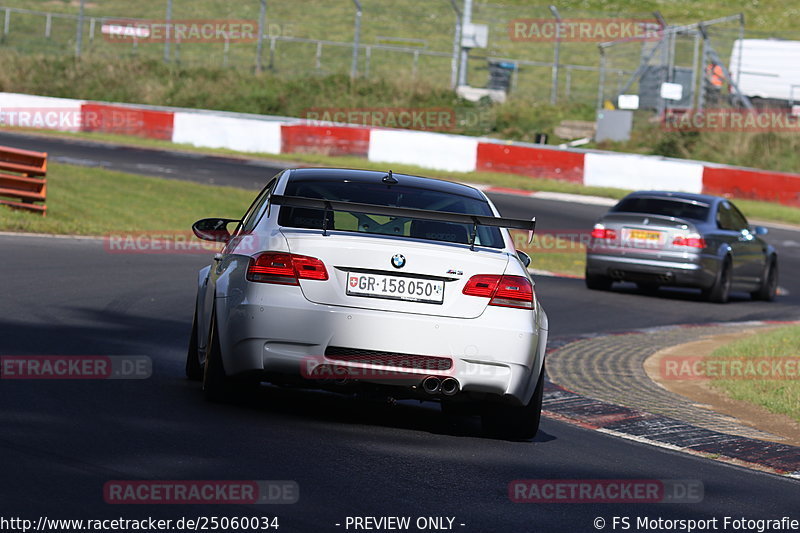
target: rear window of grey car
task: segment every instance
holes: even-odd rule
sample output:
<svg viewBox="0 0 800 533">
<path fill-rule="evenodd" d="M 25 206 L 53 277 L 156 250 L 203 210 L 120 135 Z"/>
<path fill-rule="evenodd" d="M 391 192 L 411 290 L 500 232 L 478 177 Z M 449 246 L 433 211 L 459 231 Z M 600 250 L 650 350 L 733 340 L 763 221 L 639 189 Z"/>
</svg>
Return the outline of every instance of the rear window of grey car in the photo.
<svg viewBox="0 0 800 533">
<path fill-rule="evenodd" d="M 441 191 L 395 185 L 391 186 L 359 182 L 302 180 L 288 182 L 284 195 L 426 210 L 490 216 L 495 216 L 488 203 L 477 199 Z M 474 227 L 470 225 L 401 217 L 391 217 L 353 213 L 344 210 L 334 212 L 328 223 L 328 229 L 334 230 L 398 236 L 467 244 Z M 322 229 L 324 214 L 322 210 L 282 207 L 279 218 L 279 225 L 286 227 Z M 504 244 L 499 228 L 478 226 L 476 245 L 502 249 Z"/>
<path fill-rule="evenodd" d="M 660 198 L 638 197 L 632 197 L 623 199 L 611 209 L 611 212 L 619 212 L 638 213 L 704 221 L 708 219 L 709 207 L 707 204 Z"/>
</svg>

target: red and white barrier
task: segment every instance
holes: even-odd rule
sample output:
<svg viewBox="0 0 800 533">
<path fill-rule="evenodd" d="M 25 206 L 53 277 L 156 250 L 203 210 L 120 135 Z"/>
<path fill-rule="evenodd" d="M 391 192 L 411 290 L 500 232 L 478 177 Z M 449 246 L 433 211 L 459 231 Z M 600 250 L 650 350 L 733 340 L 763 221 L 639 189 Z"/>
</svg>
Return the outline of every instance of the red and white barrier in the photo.
<svg viewBox="0 0 800 533">
<path fill-rule="evenodd" d="M 82 120 L 81 131 L 92 131 L 128 135 L 172 141 L 174 113 L 170 112 L 138 108 L 127 106 L 92 103 L 83 103 L 81 107 Z"/>
<path fill-rule="evenodd" d="M 490 141 L 478 143 L 476 171 L 511 173 L 536 177 L 583 183 L 584 171 L 584 155 L 583 151 L 563 150 L 553 147 L 523 145 L 511 142 Z"/>
<path fill-rule="evenodd" d="M 368 157 L 371 143 L 371 130 L 365 127 L 335 126 L 321 126 L 301 124 L 282 124 L 281 129 L 281 153 L 319 153 L 334 156 L 349 156 Z"/>
<path fill-rule="evenodd" d="M 81 108 L 87 102 L 80 100 L 59 98 L 13 93 L 0 93 L 0 125 L 27 128 L 36 128 L 63 131 L 76 132 L 81 131 L 82 121 Z"/>
<path fill-rule="evenodd" d="M 174 119 L 173 142 L 211 148 L 225 148 L 245 152 L 251 152 L 273 154 L 281 153 L 281 122 L 269 120 L 262 120 L 245 117 L 228 116 L 227 114 L 210 112 L 174 112 Z"/>
<path fill-rule="evenodd" d="M 670 160 L 658 157 L 627 154 L 597 153 L 585 153 L 583 184 L 590 186 L 609 187 L 627 189 L 669 190 L 694 193 L 701 193 L 703 189 L 703 164 L 698 162 Z"/>
<path fill-rule="evenodd" d="M 452 172 L 500 172 L 629 190 L 654 189 L 702 192 L 778 202 L 788 205 L 800 206 L 800 175 L 701 162 L 631 154 L 569 149 L 431 132 L 339 124 L 328 125 L 286 117 L 273 117 L 216 111 L 164 108 L 57 98 L 11 93 L 0 93 L 0 125 L 25 127 L 64 131 L 97 131 L 140 136 L 211 148 L 224 148 L 245 152 L 272 154 L 289 153 L 315 153 L 364 157 L 373 162 L 405 164 Z"/>
<path fill-rule="evenodd" d="M 424 167 L 439 170 L 458 172 L 470 172 L 476 169 L 478 138 L 408 130 L 372 129 L 368 159 L 375 162 L 399 163 Z"/>
</svg>

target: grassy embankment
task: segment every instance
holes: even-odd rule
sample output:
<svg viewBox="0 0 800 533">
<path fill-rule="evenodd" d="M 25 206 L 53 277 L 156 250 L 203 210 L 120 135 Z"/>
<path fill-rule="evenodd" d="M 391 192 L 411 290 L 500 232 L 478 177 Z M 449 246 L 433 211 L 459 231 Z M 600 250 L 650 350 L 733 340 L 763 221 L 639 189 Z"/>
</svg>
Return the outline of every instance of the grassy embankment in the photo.
<svg viewBox="0 0 800 533">
<path fill-rule="evenodd" d="M 0 205 L 0 231 L 85 235 L 102 235 L 112 232 L 159 231 L 188 231 L 194 221 L 209 216 L 240 218 L 255 195 L 251 192 L 227 187 L 219 187 L 129 174 L 101 169 L 51 163 L 48 170 L 47 216 L 7 208 Z"/>
<path fill-rule="evenodd" d="M 160 60 L 163 45 L 143 45 L 120 54 L 120 45 L 97 39 L 85 42 L 87 55 L 78 62 L 67 55 L 73 47 L 74 28 L 56 18 L 50 40 L 42 41 L 38 18 L 15 14 L 10 33 L 2 38 L 5 50 L 0 55 L 4 67 L 0 72 L 0 90 L 55 96 L 295 116 L 312 107 L 353 108 L 395 107 L 402 108 L 452 108 L 462 115 L 480 120 L 456 124 L 450 132 L 529 141 L 538 132 L 550 133 L 552 142 L 561 142 L 552 131 L 563 119 L 593 119 L 594 98 L 550 107 L 546 90 L 531 90 L 533 82 L 549 83 L 549 77 L 530 70 L 520 72 L 519 88 L 505 105 L 474 104 L 455 98 L 446 85 L 447 65 L 420 62 L 417 79 L 407 74 L 408 67 L 395 57 L 373 55 L 370 79 L 351 80 L 329 72 L 348 70 L 330 67 L 340 60 L 347 64 L 349 51 L 340 58 L 326 55 L 322 70 L 308 73 L 314 52 L 280 49 L 274 70 L 255 76 L 250 69 L 191 65 L 196 57 L 220 54 L 217 45 L 183 46 L 180 60 L 167 65 Z M 672 133 L 639 119 L 631 142 L 601 145 L 608 149 L 706 160 L 786 171 L 800 169 L 800 140 L 797 135 L 770 133 L 754 134 Z M 670 22 L 688 22 L 729 14 L 732 9 L 745 12 L 750 30 L 792 30 L 783 7 L 743 5 L 735 8 L 720 0 L 701 3 L 685 0 L 670 3 L 593 0 L 567 0 L 559 5 L 564 17 L 581 12 L 595 16 L 645 13 L 658 8 Z M 403 36 L 426 35 L 430 49 L 450 49 L 452 20 L 445 2 L 420 21 L 418 9 L 384 0 L 366 2 L 362 43 L 374 42 L 381 35 Z M 319 37 L 345 41 L 352 37 L 352 8 L 346 3 L 318 3 L 310 11 L 297 2 L 272 2 L 267 20 L 284 29 L 291 27 L 297 37 Z M 49 218 L 37 222 L 25 214 L 1 212 L 0 228 L 20 230 L 91 233 L 107 229 L 109 223 L 100 215 L 98 227 L 88 223 L 86 204 L 59 204 L 59 195 L 70 186 L 51 173 Z M 529 190 L 549 190 L 620 197 L 625 191 L 582 188 L 576 185 L 502 174 L 456 174 L 392 165 L 396 170 Z M 174 18 L 255 18 L 257 3 L 236 5 L 208 0 L 197 0 L 188 11 L 176 5 Z M 163 5 L 110 0 L 101 4 L 87 3 L 87 16 L 118 15 L 151 18 L 162 18 Z M 551 48 L 495 38 L 491 54 L 537 60 L 550 60 Z M 800 223 L 800 210 L 759 202 L 738 202 L 750 218 Z M 491 11 L 503 24 L 512 18 L 542 15 L 522 0 L 509 0 L 504 11 L 477 2 L 478 17 Z M 354 158 L 333 159 L 311 154 L 268 157 L 305 163 L 382 169 L 386 166 Z M 7 0 L 4 5 L 70 13 L 77 12 L 73 2 Z M 556 271 L 582 272 L 582 253 L 579 248 L 564 256 Z M 561 61 L 587 63 L 588 56 L 577 45 L 563 49 Z M 573 95 L 594 94 L 597 81 L 574 79 Z M 252 57 L 252 43 L 232 44 L 230 62 L 235 65 L 237 54 Z M 557 262 L 560 253 L 538 254 L 535 266 Z M 122 213 L 117 220 L 141 224 L 149 218 Z M 60 174 L 83 175 L 86 180 L 96 179 L 88 169 L 74 169 Z M 127 143 L 166 146 L 152 141 L 125 139 Z M 477 72 L 474 60 L 470 76 L 485 76 L 485 71 Z M 584 54 L 583 61 L 574 61 L 570 54 Z M 359 71 L 364 72 L 363 56 Z"/>
<path fill-rule="evenodd" d="M 715 379 L 711 384 L 734 399 L 748 402 L 762 407 L 771 412 L 787 415 L 800 423 L 800 382 L 797 365 L 800 352 L 800 326 L 789 326 L 776 329 L 768 332 L 760 333 L 716 349 L 708 358 L 713 359 L 742 360 L 745 364 L 750 360 L 756 360 L 762 358 L 783 358 L 786 362 L 794 360 L 794 366 L 785 365 L 785 379 L 760 379 L 756 378 L 727 380 Z M 767 370 L 771 374 L 771 365 Z M 792 376 L 788 375 L 792 371 Z"/>
<path fill-rule="evenodd" d="M 182 181 L 148 177 L 101 169 L 51 163 L 48 180 L 48 217 L 13 210 L 0 206 L 0 231 L 88 235 L 102 235 L 110 232 L 131 231 L 186 231 L 194 220 L 208 216 L 239 218 L 253 198 L 254 192 L 226 187 L 217 187 Z M 540 232 L 529 247 L 524 236 L 518 237 L 518 246 L 533 256 L 532 268 L 574 275 L 582 275 L 585 263 L 584 249 L 577 234 L 564 238 Z M 574 184 L 502 174 L 482 173 L 448 173 L 392 164 L 396 172 L 419 174 L 465 182 L 494 184 L 500 186 L 585 194 L 590 193 L 617 199 L 626 193 L 622 190 L 580 187 Z M 765 202 L 738 202 L 748 216 L 769 219 L 782 218 L 792 222 L 800 222 L 800 210 Z M 313 157 L 313 163 L 368 168 L 384 170 L 386 166 L 354 158 L 344 162 L 336 158 Z"/>
</svg>

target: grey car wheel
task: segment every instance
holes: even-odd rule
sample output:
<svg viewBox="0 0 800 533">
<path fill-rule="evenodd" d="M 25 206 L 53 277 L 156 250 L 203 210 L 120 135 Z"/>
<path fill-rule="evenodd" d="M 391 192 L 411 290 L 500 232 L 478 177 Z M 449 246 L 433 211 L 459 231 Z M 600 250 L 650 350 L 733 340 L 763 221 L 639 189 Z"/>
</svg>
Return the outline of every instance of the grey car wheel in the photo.
<svg viewBox="0 0 800 533">
<path fill-rule="evenodd" d="M 755 300 L 770 301 L 774 300 L 777 293 L 778 281 L 778 266 L 776 257 L 772 256 L 769 262 L 761 283 L 759 289 L 751 293 L 751 297 Z"/>
<path fill-rule="evenodd" d="M 715 281 L 711 288 L 703 291 L 703 295 L 708 301 L 716 303 L 725 303 L 728 301 L 731 287 L 732 277 L 732 266 L 730 257 L 726 257 Z"/>
</svg>

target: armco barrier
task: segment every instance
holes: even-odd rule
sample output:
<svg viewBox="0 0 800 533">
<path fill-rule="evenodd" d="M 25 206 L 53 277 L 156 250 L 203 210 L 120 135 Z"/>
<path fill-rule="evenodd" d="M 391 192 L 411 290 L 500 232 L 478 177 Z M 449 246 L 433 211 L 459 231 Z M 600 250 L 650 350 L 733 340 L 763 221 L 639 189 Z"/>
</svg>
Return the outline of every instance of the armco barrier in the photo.
<svg viewBox="0 0 800 533">
<path fill-rule="evenodd" d="M 281 125 L 281 134 L 282 138 L 281 153 L 315 153 L 334 156 L 341 156 L 346 155 L 351 156 L 368 157 L 370 142 L 370 129 L 361 127 L 337 126 L 313 126 L 301 124 Z"/>
<path fill-rule="evenodd" d="M 585 155 L 583 184 L 588 186 L 609 187 L 635 190 L 639 189 L 668 190 L 695 193 L 703 192 L 703 164 L 699 162 L 665 159 L 661 157 L 619 153 L 588 153 Z"/>
<path fill-rule="evenodd" d="M 174 113 L 170 112 L 141 109 L 132 107 L 93 103 L 86 103 L 81 106 L 81 130 L 87 132 L 101 132 L 136 136 L 171 141 L 173 136 L 173 117 Z"/>
<path fill-rule="evenodd" d="M 473 137 L 407 130 L 392 130 L 375 128 L 371 133 L 368 160 L 376 162 L 397 163 L 420 166 L 440 170 L 458 172 L 466 172 L 475 171 L 476 165 L 478 139 Z"/>
<path fill-rule="evenodd" d="M 81 131 L 81 106 L 85 101 L 80 100 L 13 93 L 0 93 L 0 115 L 2 125 L 29 128 L 37 128 L 61 131 L 77 132 Z"/>
<path fill-rule="evenodd" d="M 729 194 L 735 197 L 776 202 L 786 205 L 796 206 L 800 207 L 800 175 L 752 169 L 710 165 L 706 164 L 703 171 L 703 191 L 710 194 Z"/>
<path fill-rule="evenodd" d="M 10 197 L 21 201 L 12 201 L 0 199 L 0 204 L 6 205 L 16 208 L 31 210 L 46 215 L 46 208 L 44 204 L 46 197 L 46 187 L 47 153 L 36 152 L 0 146 L 0 196 Z M 43 202 L 38 204 L 33 202 Z"/>
<path fill-rule="evenodd" d="M 277 154 L 281 153 L 281 122 L 272 120 L 245 117 L 230 116 L 230 114 L 207 112 L 181 112 L 174 112 L 174 128 L 172 141 L 176 143 L 184 143 L 200 147 L 219 148 L 224 148 L 246 152 L 267 153 Z"/>
<path fill-rule="evenodd" d="M 511 173 L 536 177 L 582 183 L 584 175 L 584 153 L 575 151 L 562 150 L 551 148 L 541 148 L 517 145 L 509 143 L 496 143 L 482 142 L 478 144 L 476 171 Z"/>
</svg>

